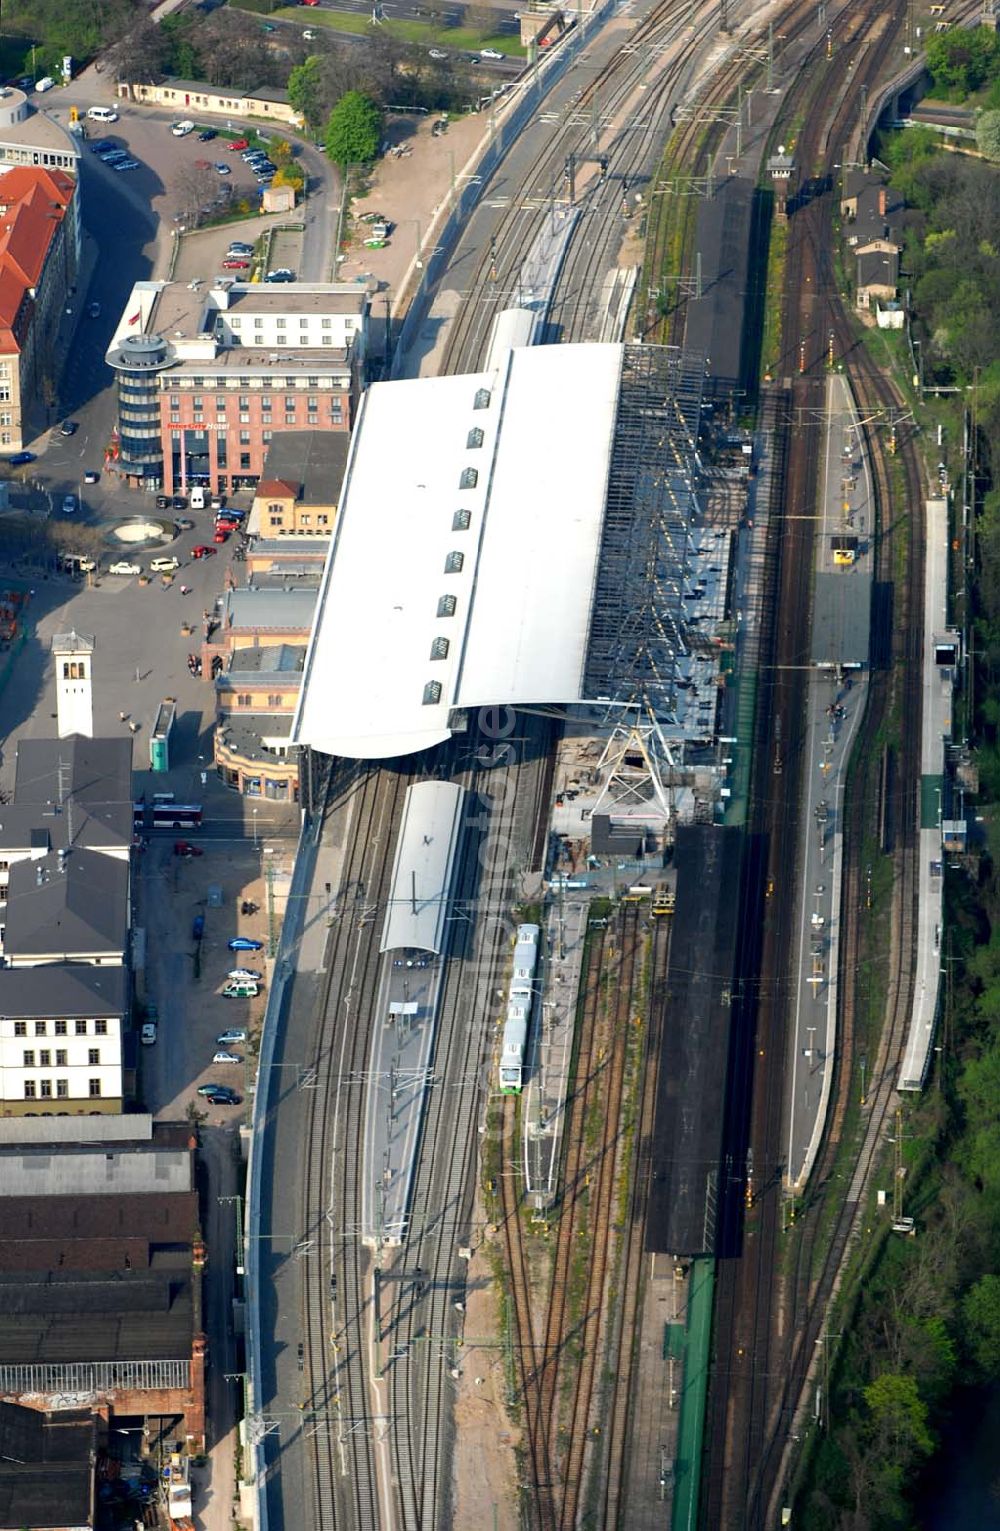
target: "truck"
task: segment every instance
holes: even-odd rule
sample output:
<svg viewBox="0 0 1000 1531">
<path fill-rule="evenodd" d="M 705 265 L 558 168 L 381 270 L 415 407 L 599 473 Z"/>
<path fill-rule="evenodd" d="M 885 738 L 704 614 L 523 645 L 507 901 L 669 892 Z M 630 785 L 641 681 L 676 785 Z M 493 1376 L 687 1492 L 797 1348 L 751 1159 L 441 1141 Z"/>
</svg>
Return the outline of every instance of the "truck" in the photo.
<svg viewBox="0 0 1000 1531">
<path fill-rule="evenodd" d="M 149 748 L 151 772 L 160 773 L 170 770 L 169 752 L 170 748 L 170 739 L 176 716 L 176 700 L 168 697 L 159 706 L 151 734 Z"/>
</svg>

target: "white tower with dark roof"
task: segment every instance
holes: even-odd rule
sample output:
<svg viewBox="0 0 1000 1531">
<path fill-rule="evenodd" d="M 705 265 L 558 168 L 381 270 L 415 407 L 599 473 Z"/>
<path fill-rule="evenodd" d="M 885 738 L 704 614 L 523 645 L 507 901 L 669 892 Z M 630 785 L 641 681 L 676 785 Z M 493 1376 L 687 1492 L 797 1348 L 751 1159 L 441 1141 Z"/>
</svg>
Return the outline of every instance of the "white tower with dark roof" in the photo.
<svg viewBox="0 0 1000 1531">
<path fill-rule="evenodd" d="M 52 643 L 56 672 L 57 719 L 58 738 L 63 738 L 76 734 L 93 737 L 92 659 L 95 645 L 94 638 L 73 632 L 54 635 Z"/>
</svg>

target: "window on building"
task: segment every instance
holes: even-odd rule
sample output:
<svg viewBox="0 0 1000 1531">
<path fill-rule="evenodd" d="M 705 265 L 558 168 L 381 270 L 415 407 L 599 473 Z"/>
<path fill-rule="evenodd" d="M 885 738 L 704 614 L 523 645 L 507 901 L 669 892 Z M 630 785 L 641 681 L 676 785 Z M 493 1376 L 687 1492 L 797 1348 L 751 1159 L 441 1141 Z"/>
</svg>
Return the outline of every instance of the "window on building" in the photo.
<svg viewBox="0 0 1000 1531">
<path fill-rule="evenodd" d="M 269 525 L 273 528 L 281 528 L 283 524 L 283 518 L 280 516 L 271 516 Z"/>
<path fill-rule="evenodd" d="M 434 705 L 440 702 L 442 687 L 440 682 L 436 681 L 430 681 L 425 686 L 423 690 L 423 705 Z"/>
<path fill-rule="evenodd" d="M 464 553 L 457 551 L 448 552 L 445 562 L 444 571 L 446 574 L 451 573 L 461 573 L 464 566 Z"/>
<path fill-rule="evenodd" d="M 68 1057 L 67 1050 L 63 1049 L 56 1049 L 56 1067 L 63 1067 L 67 1066 Z"/>
<path fill-rule="evenodd" d="M 195 410 L 201 410 L 203 407 L 203 399 L 199 396 L 195 396 L 192 400 L 192 405 Z"/>
<path fill-rule="evenodd" d="M 42 1079 L 40 1082 L 40 1094 L 41 1098 L 51 1098 L 52 1094 L 52 1083 L 50 1079 Z"/>
<path fill-rule="evenodd" d="M 273 402 L 271 397 L 263 397 L 261 401 L 261 410 L 267 412 L 271 411 Z"/>
<path fill-rule="evenodd" d="M 437 607 L 437 615 L 439 618 L 446 617 L 451 617 L 455 615 L 457 603 L 457 598 L 453 595 L 450 594 L 440 597 Z"/>
<path fill-rule="evenodd" d="M 434 638 L 431 645 L 430 658 L 433 661 L 437 661 L 447 659 L 450 645 L 448 638 L 438 636 Z"/>
<path fill-rule="evenodd" d="M 95 1034 L 99 1036 L 106 1036 L 108 1033 L 108 1024 L 106 1018 L 99 1018 L 95 1020 Z"/>
<path fill-rule="evenodd" d="M 491 398 L 490 389 L 482 388 L 477 390 L 475 394 L 473 407 L 477 410 L 486 409 L 490 407 Z"/>
<path fill-rule="evenodd" d="M 294 395 L 286 395 L 284 401 L 286 411 L 294 411 L 296 406 L 296 399 Z"/>
<path fill-rule="evenodd" d="M 322 334 L 322 345 L 332 345 L 333 341 L 333 337 L 329 334 Z"/>
<path fill-rule="evenodd" d="M 467 449 L 473 449 L 482 448 L 484 439 L 484 433 L 481 428 L 475 427 L 468 432 L 467 441 Z"/>
<path fill-rule="evenodd" d="M 89 1097 L 96 1098 L 101 1096 L 101 1082 L 100 1078 L 89 1078 Z"/>
<path fill-rule="evenodd" d="M 88 1064 L 91 1066 L 99 1066 L 100 1062 L 100 1049 L 92 1048 L 88 1050 Z"/>
<path fill-rule="evenodd" d="M 276 344 L 280 346 L 288 344 L 287 343 L 288 338 L 286 334 L 282 333 L 276 336 Z"/>
<path fill-rule="evenodd" d="M 56 1082 L 56 1094 L 58 1099 L 67 1099 L 69 1094 L 68 1089 L 68 1081 L 65 1079 L 58 1079 Z"/>
<path fill-rule="evenodd" d="M 24 1083 L 24 1099 L 36 1099 L 36 1086 L 34 1080 L 26 1080 Z"/>
<path fill-rule="evenodd" d="M 468 530 L 471 523 L 471 511 L 464 508 L 455 511 L 453 516 L 452 529 L 458 531 Z"/>
<path fill-rule="evenodd" d="M 240 457 L 240 466 L 241 470 L 248 471 L 251 466 L 251 454 L 247 452 L 241 452 Z"/>
<path fill-rule="evenodd" d="M 25 1037 L 27 1034 L 27 1024 L 23 1021 L 16 1021 L 14 1024 L 14 1033 L 15 1037 Z"/>
<path fill-rule="evenodd" d="M 471 489 L 476 487 L 478 482 L 478 469 L 467 467 L 461 472 L 459 489 Z"/>
<path fill-rule="evenodd" d="M 51 1067 L 51 1050 L 42 1048 L 39 1052 L 39 1067 Z"/>
<path fill-rule="evenodd" d="M 253 699 L 251 694 L 237 694 L 237 706 L 244 707 L 248 707 L 252 706 Z"/>
<path fill-rule="evenodd" d="M 321 526 L 325 526 L 329 524 L 329 516 L 326 514 L 317 514 L 317 525 Z"/>
<path fill-rule="evenodd" d="M 171 396 L 169 402 L 170 408 L 173 413 L 178 413 L 180 408 L 180 401 L 179 396 Z"/>
<path fill-rule="evenodd" d="M 241 412 L 239 416 L 239 420 L 241 424 L 249 424 L 250 420 L 249 412 Z"/>
<path fill-rule="evenodd" d="M 241 430 L 239 433 L 239 439 L 241 444 L 249 444 L 251 440 L 251 434 L 249 430 Z"/>
<path fill-rule="evenodd" d="M 79 1036 L 87 1034 L 87 1023 L 85 1019 L 77 1019 L 75 1022 L 75 1035 Z"/>
<path fill-rule="evenodd" d="M 224 411 L 226 407 L 226 400 L 224 395 L 222 396 L 217 396 L 215 401 L 216 409 L 219 411 Z"/>
<path fill-rule="evenodd" d="M 28 1068 L 35 1066 L 35 1051 L 26 1049 L 23 1052 L 23 1067 Z"/>
<path fill-rule="evenodd" d="M 283 698 L 278 694 L 270 694 L 268 697 L 268 705 L 273 708 L 281 707 Z"/>
<path fill-rule="evenodd" d="M 254 322 L 254 326 L 255 330 L 262 330 L 264 326 L 263 318 L 257 317 Z"/>
<path fill-rule="evenodd" d="M 47 1026 L 45 1021 L 35 1021 L 34 1026 L 34 1032 L 35 1036 L 45 1036 L 47 1033 Z"/>
<path fill-rule="evenodd" d="M 307 408 L 311 411 L 318 409 L 318 398 L 314 396 L 307 397 Z"/>
<path fill-rule="evenodd" d="M 332 328 L 332 319 L 329 317 L 323 317 L 321 323 L 324 330 Z"/>
<path fill-rule="evenodd" d="M 301 331 L 307 328 L 309 323 L 308 317 L 303 316 L 299 318 L 299 327 Z"/>
<path fill-rule="evenodd" d="M 241 318 L 238 316 L 232 316 L 230 321 L 232 329 L 239 329 L 241 326 Z"/>
<path fill-rule="evenodd" d="M 261 433 L 262 441 L 266 443 L 271 441 L 273 435 L 273 431 L 269 429 L 263 429 Z"/>
<path fill-rule="evenodd" d="M 64 1020 L 56 1020 L 54 1023 L 54 1034 L 57 1036 L 67 1036 L 67 1022 Z"/>
<path fill-rule="evenodd" d="M 249 407 L 249 396 L 240 396 L 238 401 L 240 410 L 247 410 Z"/>
<path fill-rule="evenodd" d="M 279 331 L 286 329 L 287 325 L 286 319 L 282 317 L 276 318 L 276 327 Z"/>
<path fill-rule="evenodd" d="M 270 503 L 267 508 L 270 516 L 281 516 L 283 513 L 283 506 L 279 503 Z"/>
</svg>

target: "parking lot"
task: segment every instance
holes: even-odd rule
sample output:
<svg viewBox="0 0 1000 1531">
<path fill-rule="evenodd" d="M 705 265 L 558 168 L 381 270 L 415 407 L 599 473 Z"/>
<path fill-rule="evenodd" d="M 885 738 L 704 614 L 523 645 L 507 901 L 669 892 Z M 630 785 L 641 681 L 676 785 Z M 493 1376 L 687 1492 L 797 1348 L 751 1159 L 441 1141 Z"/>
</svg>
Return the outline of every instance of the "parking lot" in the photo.
<svg viewBox="0 0 1000 1531">
<path fill-rule="evenodd" d="M 158 1012 L 157 1042 L 139 1048 L 139 1094 L 147 1108 L 167 1120 L 182 1120 L 191 1107 L 205 1113 L 209 1122 L 222 1125 L 243 1119 L 249 1110 L 259 1028 L 267 996 L 263 975 L 258 998 L 227 998 L 220 993 L 230 971 L 244 968 L 267 974 L 268 892 L 261 875 L 262 847 L 246 840 L 200 840 L 188 837 L 203 853 L 190 859 L 174 854 L 175 837 L 153 837 L 143 855 L 142 875 L 139 881 L 138 922 L 149 931 L 147 967 L 136 979 L 144 1010 L 152 1003 Z M 198 1086 L 211 1082 L 230 1087 L 243 1099 L 239 1106 L 216 1106 L 197 1094 Z M 234 936 L 245 936 L 265 943 L 262 951 L 229 952 L 227 942 Z M 219 1045 L 216 1038 L 231 1028 L 247 1031 L 247 1040 Z M 215 1051 L 230 1051 L 240 1063 L 212 1064 Z M 193 939 L 193 923 L 197 915 L 204 917 L 204 935 L 200 941 Z M 257 906 L 255 913 L 241 914 L 244 902 Z M 290 864 L 292 846 L 283 857 Z"/>
</svg>

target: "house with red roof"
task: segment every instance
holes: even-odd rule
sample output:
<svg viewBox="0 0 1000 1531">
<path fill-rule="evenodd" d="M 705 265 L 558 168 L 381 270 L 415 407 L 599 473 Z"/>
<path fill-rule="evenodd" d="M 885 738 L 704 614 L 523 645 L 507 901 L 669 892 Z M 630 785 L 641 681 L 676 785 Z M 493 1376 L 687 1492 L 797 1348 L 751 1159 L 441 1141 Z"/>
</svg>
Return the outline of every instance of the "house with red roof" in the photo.
<svg viewBox="0 0 1000 1531">
<path fill-rule="evenodd" d="M 0 454 L 19 450 L 42 423 L 47 407 L 54 401 L 59 369 L 55 347 L 66 299 L 75 284 L 79 257 L 77 225 L 73 201 L 77 193 L 76 181 L 63 170 L 23 165 L 0 172 Z"/>
</svg>

